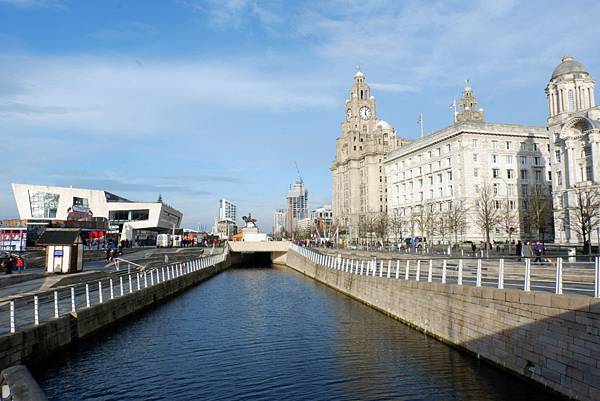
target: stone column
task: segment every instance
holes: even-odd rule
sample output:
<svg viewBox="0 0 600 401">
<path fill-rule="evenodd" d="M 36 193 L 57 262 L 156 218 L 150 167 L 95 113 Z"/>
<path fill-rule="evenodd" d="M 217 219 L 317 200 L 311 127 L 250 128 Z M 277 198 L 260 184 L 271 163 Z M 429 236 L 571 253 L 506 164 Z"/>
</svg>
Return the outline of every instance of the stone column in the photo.
<svg viewBox="0 0 600 401">
<path fill-rule="evenodd" d="M 575 175 L 575 169 L 576 167 L 574 161 L 574 145 L 571 140 L 565 141 L 566 149 L 564 165 L 564 179 L 568 181 L 564 184 L 566 184 L 566 188 L 572 188 L 576 182 Z"/>
</svg>

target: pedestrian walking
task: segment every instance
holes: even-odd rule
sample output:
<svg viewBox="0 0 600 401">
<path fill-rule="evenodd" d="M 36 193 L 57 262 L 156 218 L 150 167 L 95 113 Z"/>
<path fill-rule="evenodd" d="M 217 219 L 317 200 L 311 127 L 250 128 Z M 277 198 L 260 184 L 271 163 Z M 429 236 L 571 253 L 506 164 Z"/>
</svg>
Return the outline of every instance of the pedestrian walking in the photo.
<svg viewBox="0 0 600 401">
<path fill-rule="evenodd" d="M 16 260 L 16 265 L 18 273 L 22 273 L 24 271 L 25 267 L 24 260 L 21 255 L 18 255 L 18 256 Z"/>
</svg>

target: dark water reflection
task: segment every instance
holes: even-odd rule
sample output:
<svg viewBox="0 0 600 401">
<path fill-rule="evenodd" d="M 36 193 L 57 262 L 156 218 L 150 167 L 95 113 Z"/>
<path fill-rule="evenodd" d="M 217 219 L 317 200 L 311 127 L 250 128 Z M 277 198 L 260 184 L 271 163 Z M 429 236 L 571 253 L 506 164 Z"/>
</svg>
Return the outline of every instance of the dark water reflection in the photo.
<svg viewBox="0 0 600 401">
<path fill-rule="evenodd" d="M 392 400 L 552 400 L 549 395 L 511 376 L 468 357 L 328 288 L 285 268 L 243 269 L 229 270 L 137 318 L 56 358 L 34 373 L 50 400 Z"/>
</svg>

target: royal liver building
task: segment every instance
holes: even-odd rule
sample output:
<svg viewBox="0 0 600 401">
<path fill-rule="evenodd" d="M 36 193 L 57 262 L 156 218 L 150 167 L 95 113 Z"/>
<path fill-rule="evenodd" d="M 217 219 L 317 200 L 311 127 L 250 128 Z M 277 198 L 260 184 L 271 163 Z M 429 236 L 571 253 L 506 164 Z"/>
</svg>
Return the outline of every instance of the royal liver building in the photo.
<svg viewBox="0 0 600 401">
<path fill-rule="evenodd" d="M 548 126 L 552 156 L 552 167 L 554 198 L 554 216 L 557 242 L 582 243 L 586 240 L 596 242 L 598 234 L 594 233 L 600 224 L 600 217 L 597 210 L 600 205 L 599 193 L 600 181 L 600 108 L 595 103 L 595 82 L 582 65 L 570 56 L 565 56 L 553 72 L 546 90 L 549 108 Z"/>
<path fill-rule="evenodd" d="M 403 141 L 397 137 L 395 130 L 391 125 L 377 117 L 375 100 L 362 72 L 358 71 L 355 75 L 353 84 L 344 108 L 345 120 L 342 124 L 341 133 L 336 142 L 336 157 L 331 169 L 333 182 L 332 194 L 333 212 L 342 234 L 350 241 L 356 241 L 360 235 L 360 230 L 366 221 L 387 212 L 387 190 L 382 164 L 386 153 L 400 147 Z"/>
</svg>

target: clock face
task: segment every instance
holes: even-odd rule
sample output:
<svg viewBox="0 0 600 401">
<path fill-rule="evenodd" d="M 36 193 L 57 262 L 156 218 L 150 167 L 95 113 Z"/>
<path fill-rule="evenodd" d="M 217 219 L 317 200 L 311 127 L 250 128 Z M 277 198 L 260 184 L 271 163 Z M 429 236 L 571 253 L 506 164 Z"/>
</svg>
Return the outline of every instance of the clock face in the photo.
<svg viewBox="0 0 600 401">
<path fill-rule="evenodd" d="M 371 117 L 371 111 L 368 106 L 364 106 L 360 108 L 359 113 L 360 117 L 364 120 L 369 120 Z"/>
<path fill-rule="evenodd" d="M 352 115 L 352 111 L 351 109 L 347 109 L 346 114 L 346 119 L 349 120 L 351 119 Z"/>
</svg>

